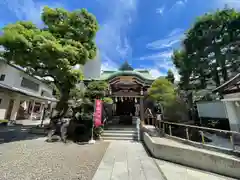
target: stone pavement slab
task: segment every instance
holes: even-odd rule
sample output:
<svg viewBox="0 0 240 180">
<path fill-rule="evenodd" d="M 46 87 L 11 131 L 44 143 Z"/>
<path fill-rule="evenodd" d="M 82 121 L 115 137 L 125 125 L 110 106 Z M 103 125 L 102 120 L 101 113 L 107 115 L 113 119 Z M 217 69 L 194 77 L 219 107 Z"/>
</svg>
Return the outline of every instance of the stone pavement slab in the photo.
<svg viewBox="0 0 240 180">
<path fill-rule="evenodd" d="M 158 137 L 152 137 L 152 138 L 155 142 L 159 144 L 168 146 L 177 147 L 184 149 L 187 149 L 195 151 L 199 151 L 204 153 L 217 155 L 222 157 L 225 158 L 235 159 L 239 159 L 239 158 L 233 155 L 226 154 L 222 152 L 213 151 L 197 147 L 192 146 L 187 144 L 182 143 L 171 139 Z"/>
<path fill-rule="evenodd" d="M 216 174 L 200 170 L 184 166 L 169 162 L 161 160 L 156 159 L 155 161 L 163 173 L 167 180 L 238 180 L 236 179 L 230 178 Z"/>
<path fill-rule="evenodd" d="M 125 141 L 112 141 L 107 150 L 103 158 L 97 171 L 94 176 L 93 180 L 123 180 L 121 179 L 128 180 L 162 180 L 164 179 L 161 173 L 155 163 L 153 159 L 149 157 L 142 144 L 137 142 Z"/>
</svg>

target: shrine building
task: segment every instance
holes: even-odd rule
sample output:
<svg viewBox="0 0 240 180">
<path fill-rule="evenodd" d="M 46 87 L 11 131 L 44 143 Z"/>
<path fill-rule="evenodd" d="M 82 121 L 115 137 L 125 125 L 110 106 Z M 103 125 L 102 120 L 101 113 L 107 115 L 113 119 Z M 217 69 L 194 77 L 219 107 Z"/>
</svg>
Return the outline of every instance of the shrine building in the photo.
<svg viewBox="0 0 240 180">
<path fill-rule="evenodd" d="M 100 76 L 100 77 L 96 79 L 91 80 L 96 80 L 105 81 L 109 84 L 108 95 L 112 98 L 113 102 L 112 107 L 112 115 L 115 117 L 119 117 L 120 122 L 123 122 L 123 124 L 132 124 L 133 117 L 139 117 L 142 121 L 144 118 L 144 110 L 145 112 L 144 104 L 144 100 L 147 94 L 148 89 L 151 85 L 155 79 L 155 78 L 151 76 L 150 72 L 147 70 L 140 70 L 134 69 L 126 62 L 117 70 L 103 71 Z M 85 80 L 88 81 L 90 80 Z"/>
</svg>

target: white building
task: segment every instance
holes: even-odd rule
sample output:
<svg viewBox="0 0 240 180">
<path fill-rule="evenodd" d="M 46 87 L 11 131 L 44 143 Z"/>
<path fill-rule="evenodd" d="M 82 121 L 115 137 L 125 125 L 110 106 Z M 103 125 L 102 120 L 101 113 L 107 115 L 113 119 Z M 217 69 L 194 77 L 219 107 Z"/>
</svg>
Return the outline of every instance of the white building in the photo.
<svg viewBox="0 0 240 180">
<path fill-rule="evenodd" d="M 7 64 L 4 60 L 0 60 L 0 120 L 6 119 L 16 121 L 14 120 L 35 119 L 42 119 L 43 115 L 45 109 L 51 110 L 52 104 L 57 101 L 52 94 L 53 94 L 53 88 L 48 85 L 42 81 L 35 77 L 30 76 L 26 73 L 20 68 L 16 66 Z"/>
<path fill-rule="evenodd" d="M 95 58 L 96 59 L 90 60 L 82 67 L 81 68 L 84 74 L 84 78 L 87 79 L 95 79 L 100 77 L 101 71 L 101 63 L 99 51 L 97 51 L 97 54 Z"/>
<path fill-rule="evenodd" d="M 222 93 L 224 98 L 221 100 L 224 102 L 226 109 L 227 114 L 229 121 L 231 131 L 233 131 L 240 132 L 240 73 L 234 77 L 217 88 L 212 92 L 220 92 Z"/>
</svg>

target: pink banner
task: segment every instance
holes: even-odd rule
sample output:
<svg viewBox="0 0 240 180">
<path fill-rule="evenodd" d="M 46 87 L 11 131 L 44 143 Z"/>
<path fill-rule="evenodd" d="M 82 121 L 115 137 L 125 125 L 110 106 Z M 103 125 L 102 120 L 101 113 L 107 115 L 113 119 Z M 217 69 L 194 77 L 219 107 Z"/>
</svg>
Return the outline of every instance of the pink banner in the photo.
<svg viewBox="0 0 240 180">
<path fill-rule="evenodd" d="M 95 106 L 94 119 L 94 123 L 95 127 L 101 126 L 102 124 L 101 120 L 102 116 L 102 101 L 97 99 L 96 101 L 95 99 Z"/>
</svg>

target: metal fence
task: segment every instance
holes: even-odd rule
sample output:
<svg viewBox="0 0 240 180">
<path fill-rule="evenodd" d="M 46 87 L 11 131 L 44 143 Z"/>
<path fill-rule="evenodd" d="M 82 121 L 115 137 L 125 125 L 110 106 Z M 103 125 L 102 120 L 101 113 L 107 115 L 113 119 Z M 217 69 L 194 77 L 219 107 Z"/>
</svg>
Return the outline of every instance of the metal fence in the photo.
<svg viewBox="0 0 240 180">
<path fill-rule="evenodd" d="M 228 150 L 240 152 L 240 132 L 222 130 L 218 129 L 203 127 L 192 125 L 183 124 L 179 123 L 169 122 L 161 120 L 157 120 L 156 118 L 148 118 L 145 122 L 146 125 L 153 125 L 165 134 L 166 134 L 171 137 L 174 137 L 186 140 L 187 141 L 197 142 L 198 143 L 209 146 L 215 146 L 213 147 L 228 149 Z"/>
</svg>

